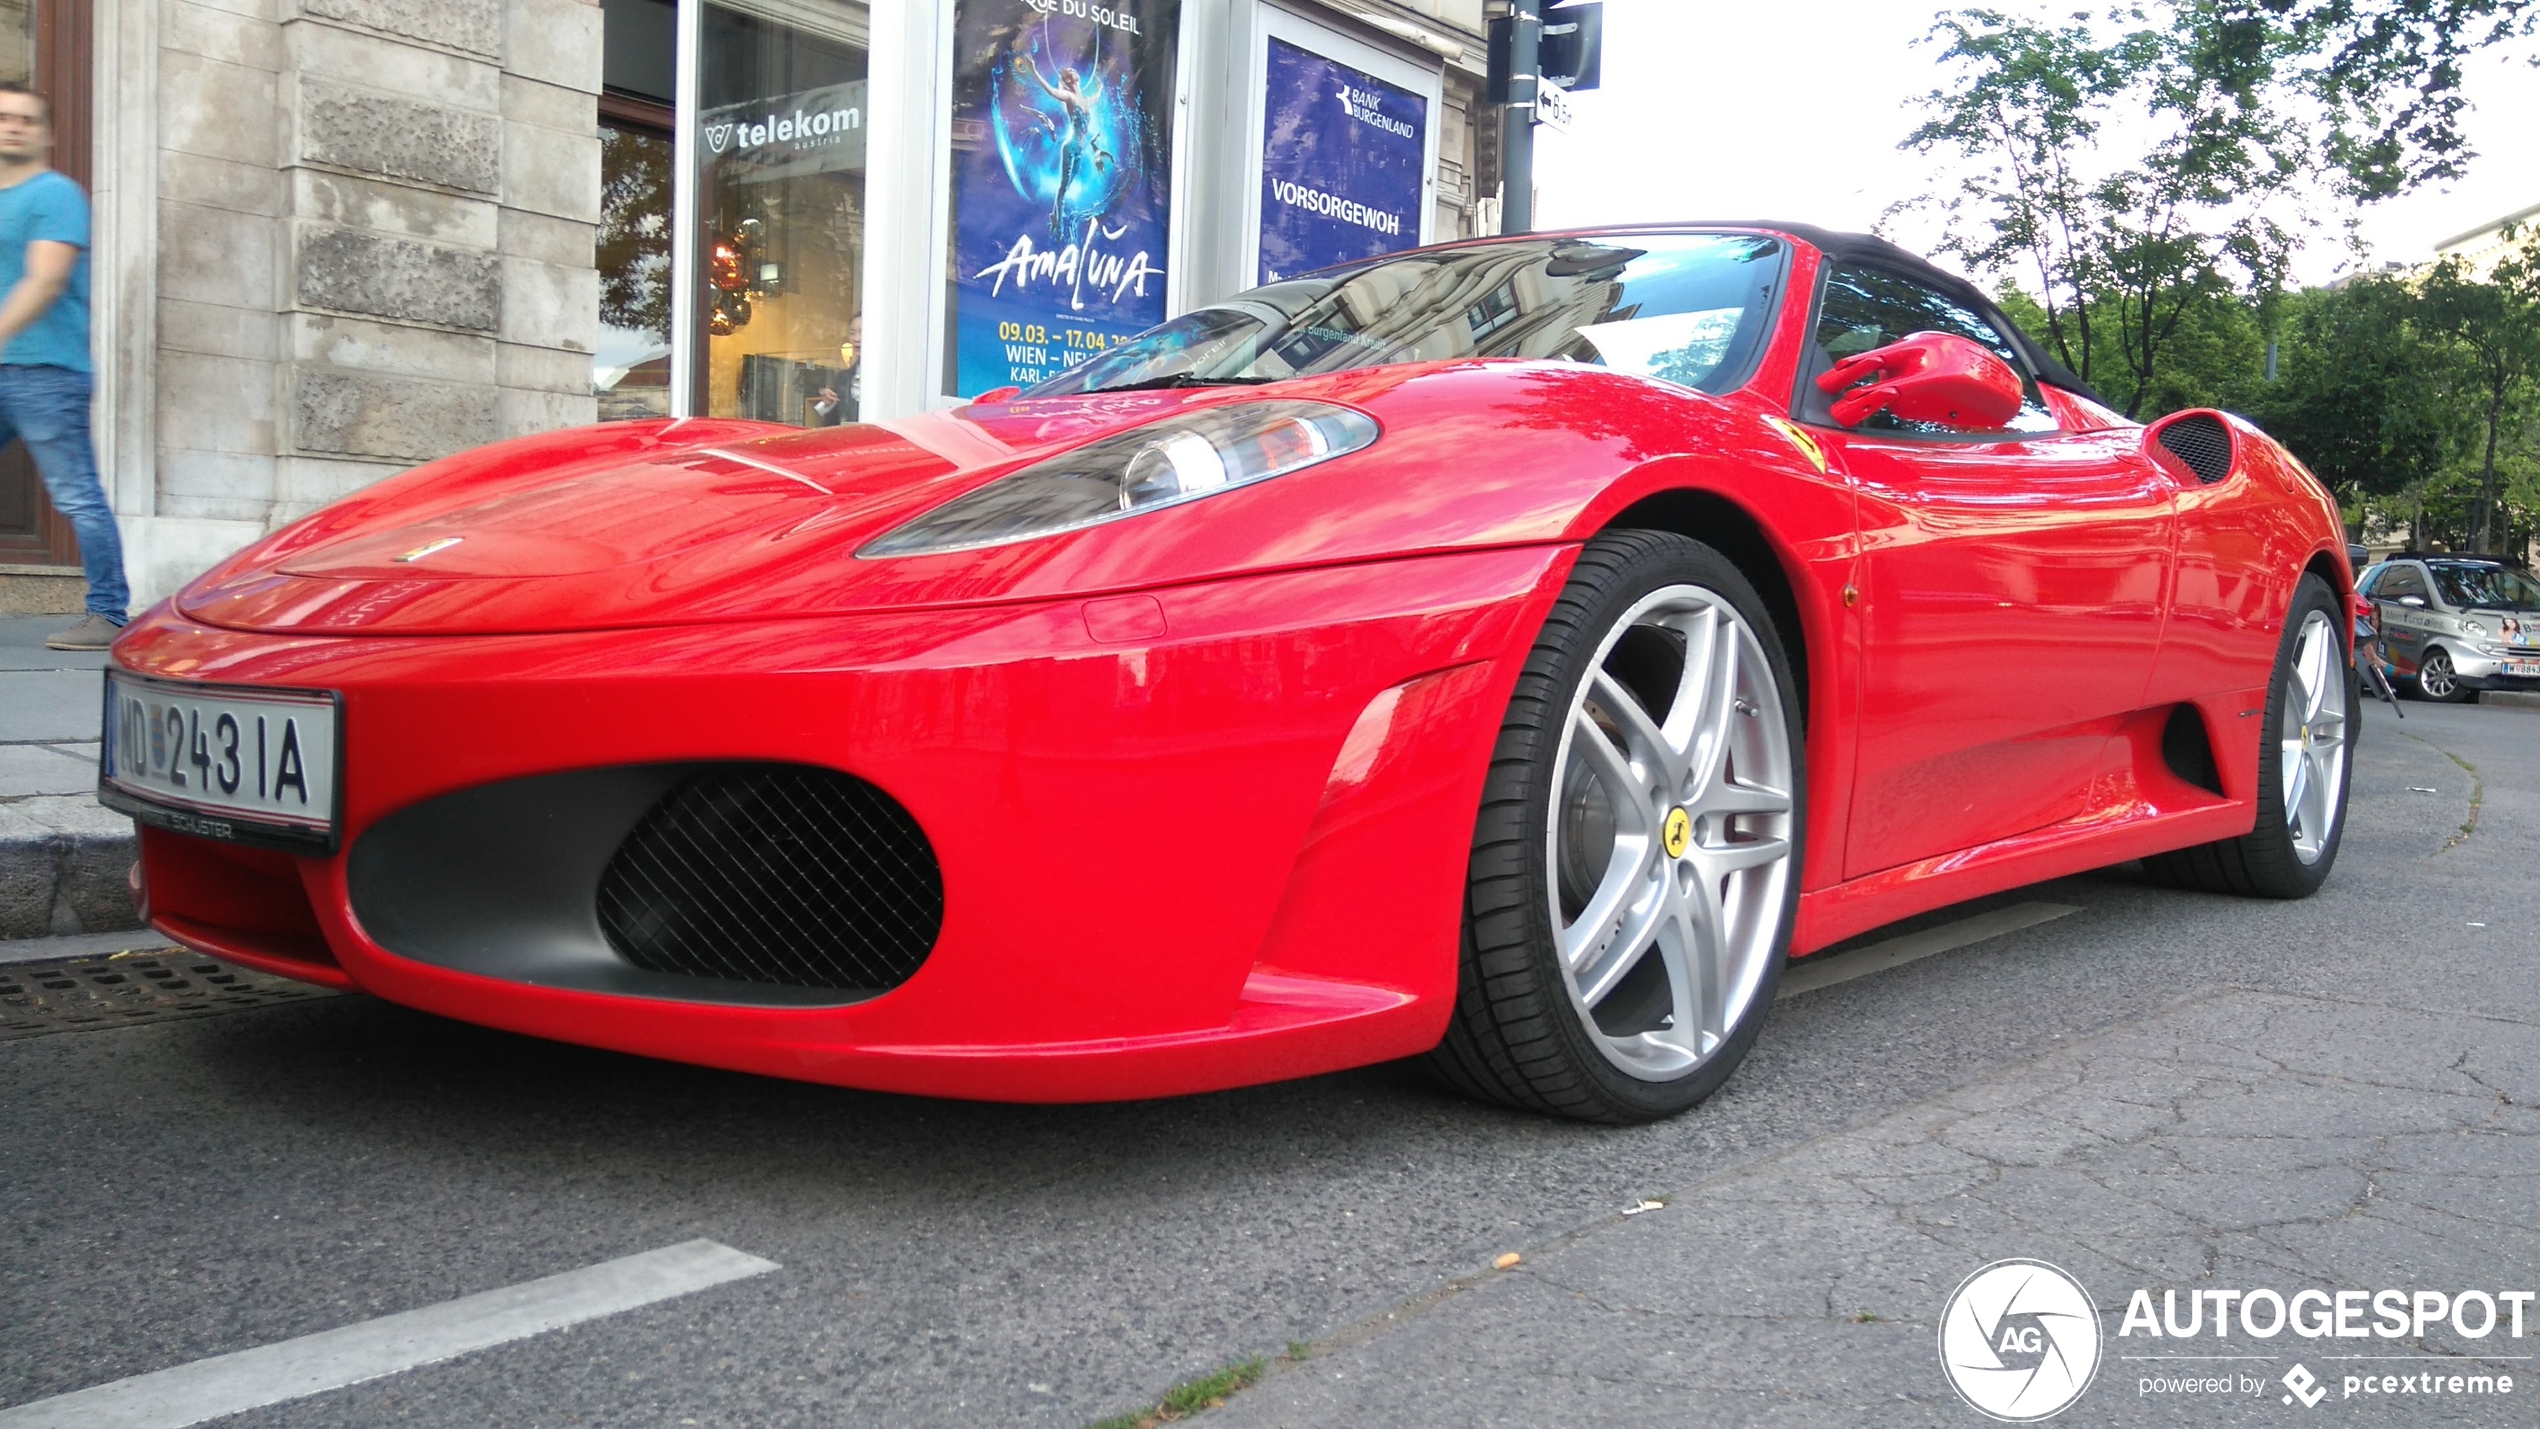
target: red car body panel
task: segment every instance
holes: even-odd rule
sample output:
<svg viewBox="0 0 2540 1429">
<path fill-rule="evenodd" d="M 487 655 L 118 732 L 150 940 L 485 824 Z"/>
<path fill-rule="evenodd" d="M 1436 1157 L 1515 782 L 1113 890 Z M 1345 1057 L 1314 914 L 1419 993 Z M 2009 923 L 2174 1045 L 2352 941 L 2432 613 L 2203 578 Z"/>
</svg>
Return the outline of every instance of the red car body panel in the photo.
<svg viewBox="0 0 2540 1429">
<path fill-rule="evenodd" d="M 2047 391 L 2065 430 L 1997 442 L 1917 444 L 1789 421 L 1820 254 L 1793 237 L 1788 297 L 1753 376 L 1721 397 L 1579 364 L 1469 361 L 1378 368 L 1281 383 L 1276 393 L 1352 406 L 1384 429 L 1366 451 L 1170 511 L 985 551 L 867 561 L 854 551 L 926 509 L 1047 456 L 1175 411 L 1259 396 L 1227 388 L 1024 400 L 811 434 L 738 422 L 629 423 L 529 438 L 431 463 L 354 495 L 238 554 L 135 622 L 113 651 L 119 668 L 160 679 L 340 691 L 345 735 L 340 851 L 321 858 L 143 829 L 149 916 L 169 937 L 238 962 L 513 1031 L 741 1070 L 896 1091 L 1023 1100 L 1126 1098 L 1240 1085 L 1410 1056 L 1437 1043 L 1453 1000 L 1470 830 L 1511 689 L 1582 542 L 1616 523 L 1733 527 L 1789 621 L 1808 696 L 1808 819 L 1796 953 L 1950 901 L 2249 830 L 2263 691 L 2295 583 L 2308 568 L 2351 590 L 2334 506 L 2270 440 L 2237 424 L 2231 474 L 2206 484 L 2086 398 Z M 616 994 L 460 970 L 396 950 L 397 933 L 364 927 L 347 880 L 352 849 L 386 817 L 448 794 L 549 773 L 708 759 L 838 768 L 873 783 L 911 813 L 941 861 L 945 915 L 931 955 L 902 986 L 847 1006 L 765 1006 Z M 2221 790 L 2200 787 L 2164 765 L 2163 728 L 2183 706 L 2209 731 Z M 448 560 L 397 560 L 445 535 L 465 535 Z"/>
</svg>

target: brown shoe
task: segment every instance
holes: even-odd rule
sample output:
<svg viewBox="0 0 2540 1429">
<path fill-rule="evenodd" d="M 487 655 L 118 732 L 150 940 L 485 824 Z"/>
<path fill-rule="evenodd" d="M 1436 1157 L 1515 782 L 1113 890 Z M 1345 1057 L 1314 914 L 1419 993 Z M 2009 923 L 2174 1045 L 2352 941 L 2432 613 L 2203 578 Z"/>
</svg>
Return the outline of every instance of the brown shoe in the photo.
<svg viewBox="0 0 2540 1429">
<path fill-rule="evenodd" d="M 48 636 L 45 643 L 49 649 L 67 651 L 105 651 L 121 633 L 121 627 L 92 612 L 77 624 Z"/>
</svg>

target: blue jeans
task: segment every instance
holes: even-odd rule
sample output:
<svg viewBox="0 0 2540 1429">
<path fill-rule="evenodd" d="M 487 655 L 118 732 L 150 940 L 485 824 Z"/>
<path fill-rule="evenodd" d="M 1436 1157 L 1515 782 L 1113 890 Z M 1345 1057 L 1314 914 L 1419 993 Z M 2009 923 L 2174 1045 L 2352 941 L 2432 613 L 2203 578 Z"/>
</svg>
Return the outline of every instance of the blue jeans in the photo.
<svg viewBox="0 0 2540 1429">
<path fill-rule="evenodd" d="M 87 610 L 119 626 L 126 622 L 129 597 L 117 525 L 98 478 L 90 428 L 91 374 L 55 366 L 0 365 L 0 447 L 13 437 L 24 439 L 54 508 L 71 523 L 80 550 L 87 587 Z"/>
</svg>

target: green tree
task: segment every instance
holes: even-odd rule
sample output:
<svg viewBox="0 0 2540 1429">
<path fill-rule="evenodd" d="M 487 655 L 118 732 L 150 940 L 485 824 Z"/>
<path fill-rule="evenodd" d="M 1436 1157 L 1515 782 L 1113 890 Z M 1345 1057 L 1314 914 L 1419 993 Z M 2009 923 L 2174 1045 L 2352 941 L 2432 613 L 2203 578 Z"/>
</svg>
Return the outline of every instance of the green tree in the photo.
<svg viewBox="0 0 2540 1429">
<path fill-rule="evenodd" d="M 2237 404 L 2291 449 L 2343 498 L 2360 507 L 2367 499 L 2392 497 L 2435 478 L 2459 447 L 2457 413 L 2448 392 L 2456 370 L 2453 349 L 2439 337 L 2429 340 L 2417 327 L 2423 300 L 2409 284 L 2386 276 L 2360 279 L 2340 289 L 2310 290 L 2288 296 L 2282 308 L 2279 380 L 2243 380 Z"/>
<path fill-rule="evenodd" d="M 1949 81 L 1926 98 L 1927 119 L 1902 146 L 1963 161 L 1955 188 L 1935 198 L 1949 225 L 1945 246 L 1980 271 L 2036 285 L 2041 337 L 2057 356 L 2131 415 L 2143 415 L 2181 388 L 2178 347 L 2199 316 L 2235 298 L 2265 306 L 2280 290 L 2307 200 L 2327 188 L 2364 201 L 2456 172 L 2469 155 L 2458 134 L 2460 59 L 2474 48 L 2529 37 L 2539 0 L 2151 0 L 2044 23 L 1985 8 L 1945 13 L 1933 31 Z"/>
<path fill-rule="evenodd" d="M 2529 39 L 2540 26 L 2540 0 L 2222 0 L 2217 15 L 2222 26 L 2280 30 L 2281 44 L 2251 48 L 2253 56 L 2274 49 L 2279 76 L 2326 107 L 2325 158 L 2355 197 L 2371 198 L 2400 193 L 2424 181 L 2457 178 L 2471 155 L 2458 126 L 2467 106 L 2459 90 L 2462 61 L 2477 51 Z"/>
<path fill-rule="evenodd" d="M 2534 240 L 2497 265 L 2490 281 L 2477 282 L 2457 257 L 2444 259 L 2424 280 L 2421 292 L 2425 326 L 2457 344 L 2468 378 L 2465 387 L 2479 417 L 2482 453 L 2470 527 L 2472 549 L 2483 554 L 2494 550 L 2495 522 L 2505 472 L 2499 465 L 2500 445 L 2510 434 L 2509 422 L 2540 371 L 2540 240 Z"/>
<path fill-rule="evenodd" d="M 2190 314 L 2238 293 L 2279 285 L 2297 238 L 2268 208 L 2310 172 L 2313 136 L 2292 120 L 2268 76 L 2280 35 L 2268 24 L 2231 21 L 2212 2 L 2188 1 L 2045 24 L 1981 8 L 1943 15 L 1934 31 L 1953 82 L 1927 96 L 1928 118 L 1904 143 L 1923 154 L 1949 152 L 1968 162 L 1955 191 L 1940 200 L 1949 225 L 1945 246 L 1980 270 L 2035 279 L 2044 320 L 2041 336 L 2062 360 L 2132 416 L 2145 411 Z M 2126 135 L 2143 140 L 2141 152 L 2118 157 L 2109 150 Z"/>
</svg>

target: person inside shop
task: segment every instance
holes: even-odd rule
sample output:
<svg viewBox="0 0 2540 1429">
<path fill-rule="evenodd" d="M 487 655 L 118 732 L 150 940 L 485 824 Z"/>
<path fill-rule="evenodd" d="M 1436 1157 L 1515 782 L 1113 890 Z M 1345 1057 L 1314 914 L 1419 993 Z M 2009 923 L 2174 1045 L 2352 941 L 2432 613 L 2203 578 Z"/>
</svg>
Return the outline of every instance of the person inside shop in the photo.
<svg viewBox="0 0 2540 1429">
<path fill-rule="evenodd" d="M 819 389 L 811 406 L 812 426 L 826 427 L 854 421 L 861 409 L 861 314 L 851 318 L 847 342 L 842 345 L 841 356 L 846 365 L 835 373 L 830 383 Z"/>
</svg>

